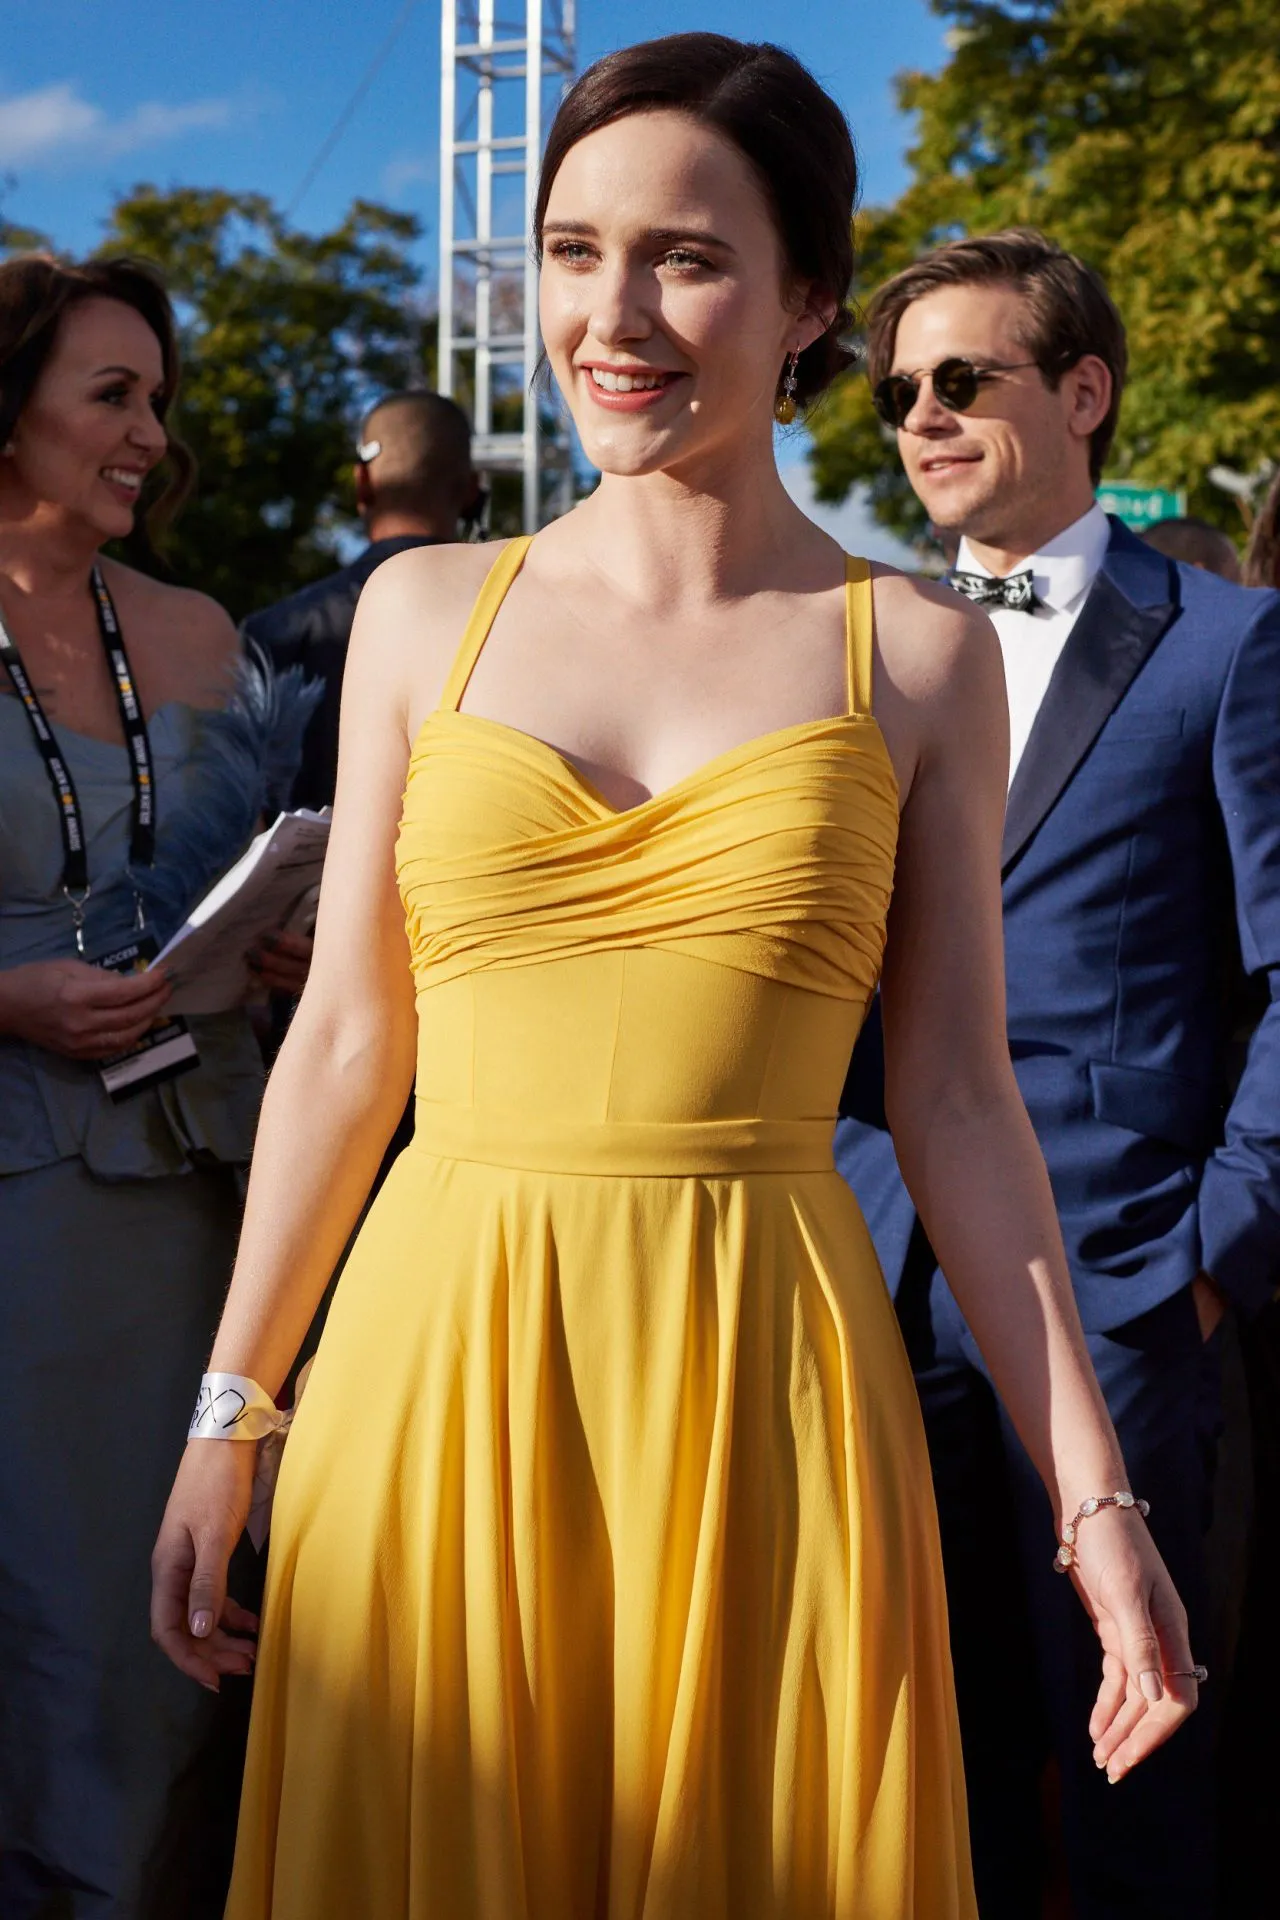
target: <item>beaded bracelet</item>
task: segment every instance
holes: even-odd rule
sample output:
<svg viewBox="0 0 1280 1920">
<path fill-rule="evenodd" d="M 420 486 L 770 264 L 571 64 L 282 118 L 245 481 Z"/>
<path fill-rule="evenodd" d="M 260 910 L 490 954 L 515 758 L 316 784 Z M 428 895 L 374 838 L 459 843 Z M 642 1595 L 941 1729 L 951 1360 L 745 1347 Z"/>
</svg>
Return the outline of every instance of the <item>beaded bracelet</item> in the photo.
<svg viewBox="0 0 1280 1920">
<path fill-rule="evenodd" d="M 1063 1527 L 1062 1544 L 1058 1547 L 1054 1560 L 1055 1571 L 1066 1574 L 1076 1563 L 1077 1557 L 1075 1547 L 1079 1525 L 1083 1519 L 1091 1517 L 1104 1508 L 1113 1507 L 1137 1510 L 1145 1520 L 1150 1511 L 1149 1504 L 1126 1490 L 1103 1496 L 1090 1496 L 1084 1500 L 1072 1520 Z"/>
</svg>

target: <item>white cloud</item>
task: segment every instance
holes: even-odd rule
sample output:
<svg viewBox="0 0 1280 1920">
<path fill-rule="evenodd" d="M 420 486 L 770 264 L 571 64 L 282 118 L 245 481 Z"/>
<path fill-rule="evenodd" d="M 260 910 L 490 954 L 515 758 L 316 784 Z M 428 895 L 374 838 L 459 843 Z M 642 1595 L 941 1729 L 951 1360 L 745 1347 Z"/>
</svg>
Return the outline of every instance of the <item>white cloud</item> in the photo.
<svg viewBox="0 0 1280 1920">
<path fill-rule="evenodd" d="M 59 82 L 29 92 L 0 98 L 0 167 L 26 167 L 114 157 L 191 132 L 225 127 L 235 111 L 231 100 L 214 98 L 173 105 L 156 102 L 143 103 L 123 117 L 113 121 L 104 109 L 84 98 L 75 82 Z"/>
<path fill-rule="evenodd" d="M 189 132 L 225 128 L 233 117 L 233 102 L 224 98 L 211 98 L 174 105 L 152 102 L 143 104 L 124 120 L 104 130 L 108 151 L 119 153 L 178 137 Z"/>
<path fill-rule="evenodd" d="M 388 196 L 397 197 L 410 187 L 421 184 L 433 184 L 438 178 L 438 162 L 435 154 L 425 155 L 408 155 L 395 158 L 385 166 L 382 176 L 382 189 Z"/>
<path fill-rule="evenodd" d="M 81 100 L 71 85 L 61 83 L 29 93 L 0 100 L 0 165 L 21 164 L 87 140 L 104 117 L 102 111 Z"/>
</svg>

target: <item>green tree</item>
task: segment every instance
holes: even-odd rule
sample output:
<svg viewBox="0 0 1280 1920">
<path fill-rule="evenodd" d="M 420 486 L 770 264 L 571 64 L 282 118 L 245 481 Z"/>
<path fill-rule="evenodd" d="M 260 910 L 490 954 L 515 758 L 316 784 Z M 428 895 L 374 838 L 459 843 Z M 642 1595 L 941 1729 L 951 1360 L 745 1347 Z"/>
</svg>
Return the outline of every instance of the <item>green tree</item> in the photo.
<svg viewBox="0 0 1280 1920">
<path fill-rule="evenodd" d="M 185 372 L 174 425 L 200 462 L 196 493 L 162 543 L 162 564 L 179 580 L 215 595 L 238 619 L 338 565 L 340 534 L 355 526 L 351 471 L 355 426 L 363 409 L 383 391 L 431 382 L 436 329 L 420 295 L 420 270 L 408 251 L 421 232 L 415 217 L 358 199 L 334 231 L 314 236 L 290 227 L 265 196 L 189 187 L 166 192 L 142 185 L 115 204 L 101 251 L 141 255 L 161 268 L 180 316 Z"/>
<path fill-rule="evenodd" d="M 7 172 L 0 175 L 0 259 L 14 253 L 35 250 L 49 250 L 51 244 L 46 236 L 38 230 L 9 220 L 4 214 L 4 201 L 18 185 L 17 176 Z"/>
<path fill-rule="evenodd" d="M 1205 477 L 1215 462 L 1250 471 L 1280 452 L 1280 44 L 1274 0 L 976 0 L 930 0 L 935 12 L 951 22 L 948 62 L 935 77 L 911 72 L 898 79 L 899 104 L 917 117 L 911 184 L 893 207 L 869 210 L 858 222 L 860 283 L 868 291 L 928 248 L 956 235 L 1016 224 L 1036 225 L 1101 270 L 1127 323 L 1132 366 L 1108 476 L 1186 487 L 1191 510 L 1239 532 L 1235 505 Z M 864 377 L 848 376 L 813 423 L 815 485 L 820 499 L 841 500 L 855 482 L 865 484 L 881 520 L 908 536 L 922 532 L 923 516 L 901 475 L 894 448 L 873 414 Z"/>
<path fill-rule="evenodd" d="M 0 258 L 16 253 L 49 248 L 47 237 L 35 229 L 29 228 L 7 221 L 0 211 Z"/>
</svg>

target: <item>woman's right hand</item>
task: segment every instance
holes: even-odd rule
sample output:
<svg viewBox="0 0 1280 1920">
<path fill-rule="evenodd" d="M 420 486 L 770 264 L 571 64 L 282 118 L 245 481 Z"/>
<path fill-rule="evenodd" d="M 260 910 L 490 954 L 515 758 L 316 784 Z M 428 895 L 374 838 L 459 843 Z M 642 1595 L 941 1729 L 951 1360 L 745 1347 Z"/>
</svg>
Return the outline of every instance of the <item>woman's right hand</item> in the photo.
<svg viewBox="0 0 1280 1920">
<path fill-rule="evenodd" d="M 152 1556 L 151 1637 L 182 1672 L 216 1693 L 223 1674 L 246 1675 L 252 1671 L 256 1648 L 257 1617 L 226 1595 L 228 1563 L 248 1519 L 258 1448 L 248 1442 L 196 1439 L 187 1443 Z"/>
<path fill-rule="evenodd" d="M 75 1060 L 100 1060 L 131 1050 L 160 1016 L 174 989 L 162 968 L 125 976 L 72 958 L 29 963 L 0 971 L 0 1031 Z"/>
</svg>

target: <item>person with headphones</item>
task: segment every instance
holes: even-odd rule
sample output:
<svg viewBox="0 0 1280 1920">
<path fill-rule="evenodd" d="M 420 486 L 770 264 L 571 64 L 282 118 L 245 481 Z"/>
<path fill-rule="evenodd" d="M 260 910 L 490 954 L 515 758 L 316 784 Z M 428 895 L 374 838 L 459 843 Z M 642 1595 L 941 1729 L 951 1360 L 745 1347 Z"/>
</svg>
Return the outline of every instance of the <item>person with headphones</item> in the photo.
<svg viewBox="0 0 1280 1920">
<path fill-rule="evenodd" d="M 480 524 L 488 497 L 472 465 L 470 424 L 461 408 L 440 393 L 424 390 L 393 394 L 378 402 L 361 423 L 355 470 L 356 501 L 370 543 L 350 564 L 245 619 L 241 630 L 245 639 L 262 647 L 278 670 L 300 664 L 308 680 L 321 679 L 325 691 L 305 737 L 302 764 L 292 792 L 292 805 L 319 808 L 333 802 L 336 781 L 339 709 L 348 642 L 359 595 L 369 577 L 384 560 L 411 547 L 452 542 Z"/>
</svg>

